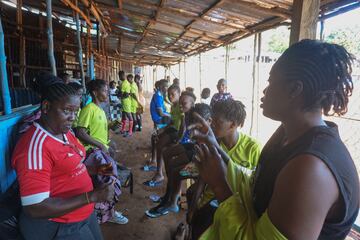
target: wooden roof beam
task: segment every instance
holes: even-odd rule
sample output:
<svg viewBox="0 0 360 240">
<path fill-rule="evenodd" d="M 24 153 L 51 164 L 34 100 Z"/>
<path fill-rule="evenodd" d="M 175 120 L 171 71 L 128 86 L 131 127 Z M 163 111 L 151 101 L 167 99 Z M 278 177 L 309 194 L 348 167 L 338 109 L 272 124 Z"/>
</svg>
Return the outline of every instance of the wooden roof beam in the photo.
<svg viewBox="0 0 360 240">
<path fill-rule="evenodd" d="M 274 16 L 283 17 L 281 18 L 287 19 L 291 18 L 291 11 L 287 9 L 281 8 L 276 6 L 272 7 L 268 7 L 262 6 L 255 2 L 241 1 L 238 2 L 238 3 L 249 8 L 256 10 L 260 12 Z"/>
<path fill-rule="evenodd" d="M 73 3 L 69 0 L 61 0 L 61 2 L 65 5 L 69 7 L 76 12 L 79 13 L 86 22 L 87 24 L 91 26 L 91 21 L 81 9 L 80 9 Z"/>
<path fill-rule="evenodd" d="M 200 36 L 203 36 L 203 38 L 212 41 L 222 42 L 216 37 L 220 37 L 220 35 L 214 33 L 191 27 L 192 28 L 189 28 L 187 32 Z M 153 21 L 153 23 L 155 23 L 153 19 L 146 15 L 139 14 L 133 11 L 123 9 L 123 14 L 127 15 L 127 16 L 136 18 L 140 20 L 147 21 Z M 173 23 L 167 22 L 157 19 L 156 23 L 162 24 L 171 27 L 184 31 L 184 26 L 180 24 Z M 102 9 L 105 9 L 109 11 L 118 12 L 119 12 L 118 9 L 109 9 L 106 7 Z M 210 36 L 213 35 L 214 37 Z"/>
<path fill-rule="evenodd" d="M 102 14 L 100 10 L 98 9 L 96 5 L 95 6 L 91 0 L 90 1 L 91 1 L 91 5 L 89 1 L 89 0 L 81 0 L 81 1 L 85 6 L 86 7 L 90 9 L 90 11 L 92 14 L 96 19 L 99 23 L 100 27 L 100 30 L 106 35 L 108 34 L 108 30 L 106 28 L 104 23 Z"/>
<path fill-rule="evenodd" d="M 178 41 L 180 39 L 187 33 L 187 31 L 191 26 L 193 24 L 198 20 L 194 19 L 193 19 L 184 27 L 184 31 L 179 35 L 174 42 L 169 44 L 166 48 L 168 49 L 171 45 L 175 45 Z M 223 0 L 219 0 L 217 1 L 208 7 L 203 11 L 202 12 L 198 17 L 202 18 L 204 16 L 217 7 L 225 1 Z"/>
<path fill-rule="evenodd" d="M 141 37 L 136 43 L 133 49 L 133 52 L 135 52 L 136 45 L 137 45 L 143 41 L 143 40 L 146 36 L 148 32 L 150 26 L 155 22 L 156 22 L 156 21 L 158 17 L 160 12 L 159 9 L 161 9 L 163 6 L 165 2 L 165 0 L 160 0 L 160 1 L 156 10 L 155 14 L 153 18 L 149 20 Z"/>
<path fill-rule="evenodd" d="M 223 27 L 225 27 L 233 29 L 245 28 L 246 27 L 242 26 L 239 27 L 224 23 L 217 22 L 209 19 L 206 19 L 199 17 L 197 13 L 171 7 L 164 7 L 159 10 L 161 11 L 173 14 L 180 16 L 194 18 L 197 20 L 201 20 L 205 22 Z M 152 4 L 141 0 L 132 0 L 127 3 L 134 6 L 143 7 L 147 9 L 152 10 L 156 9 L 156 4 Z M 213 17 L 213 19 L 217 19 L 215 18 Z"/>
</svg>

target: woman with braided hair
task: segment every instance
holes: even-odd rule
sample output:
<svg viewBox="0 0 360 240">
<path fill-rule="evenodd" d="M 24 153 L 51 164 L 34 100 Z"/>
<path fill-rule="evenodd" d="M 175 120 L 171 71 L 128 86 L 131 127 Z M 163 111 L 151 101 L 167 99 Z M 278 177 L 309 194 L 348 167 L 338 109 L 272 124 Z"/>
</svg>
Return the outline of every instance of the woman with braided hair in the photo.
<svg viewBox="0 0 360 240">
<path fill-rule="evenodd" d="M 109 201 L 114 198 L 114 189 L 113 184 L 103 185 L 94 190 L 91 179 L 85 166 L 82 162 L 85 158 L 85 149 L 70 130 L 80 106 L 80 98 L 74 88 L 68 85 L 64 84 L 62 80 L 50 74 L 45 74 L 36 82 L 41 94 L 41 116 L 22 136 L 18 142 L 13 153 L 12 165 L 16 171 L 20 188 L 21 203 L 23 207 L 19 222 L 22 235 L 28 240 L 69 239 L 102 239 L 102 235 L 94 213 L 94 203 L 98 202 Z"/>
<path fill-rule="evenodd" d="M 213 224 L 199 239 L 345 239 L 357 216 L 359 209 L 359 180 L 353 160 L 341 139 L 335 123 L 323 120 L 323 116 L 335 115 L 342 116 L 347 112 L 347 105 L 353 89 L 351 73 L 352 56 L 342 46 L 311 40 L 303 40 L 288 48 L 273 66 L 270 74 L 268 87 L 264 91 L 261 107 L 265 116 L 282 123 L 264 147 L 257 168 L 253 174 L 236 167 L 224 169 L 223 156 L 219 155 L 218 146 L 210 127 L 203 120 L 200 127 L 194 127 L 193 136 L 205 143 L 198 148 L 197 161 L 201 177 L 213 190 L 220 204 L 215 214 Z M 230 182 L 226 175 L 232 175 Z"/>
</svg>

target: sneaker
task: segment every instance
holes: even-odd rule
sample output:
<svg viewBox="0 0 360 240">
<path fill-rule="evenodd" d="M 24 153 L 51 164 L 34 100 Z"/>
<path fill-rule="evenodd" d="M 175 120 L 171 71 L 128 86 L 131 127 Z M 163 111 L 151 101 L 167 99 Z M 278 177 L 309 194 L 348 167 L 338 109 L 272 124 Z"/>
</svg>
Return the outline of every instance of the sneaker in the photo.
<svg viewBox="0 0 360 240">
<path fill-rule="evenodd" d="M 123 225 L 128 223 L 129 219 L 124 216 L 123 216 L 121 212 L 115 211 L 115 213 L 113 217 L 109 220 L 109 222 Z"/>
</svg>

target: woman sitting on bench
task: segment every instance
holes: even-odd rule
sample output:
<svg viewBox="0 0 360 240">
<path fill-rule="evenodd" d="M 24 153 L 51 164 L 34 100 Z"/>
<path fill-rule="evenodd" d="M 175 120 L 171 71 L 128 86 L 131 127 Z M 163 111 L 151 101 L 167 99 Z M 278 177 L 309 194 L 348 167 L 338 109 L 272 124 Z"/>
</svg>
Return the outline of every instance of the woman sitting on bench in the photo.
<svg viewBox="0 0 360 240">
<path fill-rule="evenodd" d="M 20 139 L 16 146 L 13 154 L 12 165 L 16 170 L 20 187 L 21 200 L 23 208 L 20 218 L 20 229 L 22 234 L 27 240 L 58 239 L 102 239 L 102 235 L 94 213 L 94 203 L 111 200 L 114 196 L 113 184 L 103 185 L 94 190 L 90 177 L 85 166 L 82 162 L 85 158 L 85 149 L 70 130 L 80 106 L 80 98 L 72 87 L 64 84 L 62 80 L 49 74 L 38 83 L 42 93 L 41 108 L 41 116 Z"/>
</svg>

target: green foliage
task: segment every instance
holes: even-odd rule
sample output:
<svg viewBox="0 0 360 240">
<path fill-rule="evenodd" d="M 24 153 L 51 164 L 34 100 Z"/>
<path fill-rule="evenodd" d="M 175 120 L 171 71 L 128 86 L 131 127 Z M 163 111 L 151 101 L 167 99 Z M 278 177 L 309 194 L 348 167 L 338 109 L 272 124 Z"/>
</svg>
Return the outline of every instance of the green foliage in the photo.
<svg viewBox="0 0 360 240">
<path fill-rule="evenodd" d="M 274 29 L 272 35 L 271 33 L 270 39 L 268 43 L 268 51 L 273 52 L 279 53 L 283 53 L 289 46 L 289 30 L 288 30 L 285 28 L 276 28 L 278 29 Z"/>
<path fill-rule="evenodd" d="M 328 34 L 326 36 L 324 39 L 325 42 L 335 43 L 344 46 L 347 50 L 353 54 L 358 55 L 360 55 L 360 25 L 356 25 L 355 27 L 349 28 L 340 28 L 332 31 Z"/>
</svg>

